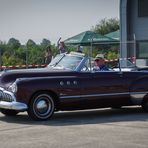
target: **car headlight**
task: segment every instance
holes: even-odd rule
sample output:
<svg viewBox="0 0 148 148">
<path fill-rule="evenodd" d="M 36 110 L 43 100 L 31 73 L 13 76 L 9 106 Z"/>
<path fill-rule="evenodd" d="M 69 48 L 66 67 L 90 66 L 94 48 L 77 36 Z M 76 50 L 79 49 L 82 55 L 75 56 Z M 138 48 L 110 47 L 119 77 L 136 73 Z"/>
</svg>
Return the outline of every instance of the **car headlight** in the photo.
<svg viewBox="0 0 148 148">
<path fill-rule="evenodd" d="M 17 91 L 17 84 L 14 82 L 11 86 L 10 84 L 9 90 L 14 93 L 18 92 Z"/>
</svg>

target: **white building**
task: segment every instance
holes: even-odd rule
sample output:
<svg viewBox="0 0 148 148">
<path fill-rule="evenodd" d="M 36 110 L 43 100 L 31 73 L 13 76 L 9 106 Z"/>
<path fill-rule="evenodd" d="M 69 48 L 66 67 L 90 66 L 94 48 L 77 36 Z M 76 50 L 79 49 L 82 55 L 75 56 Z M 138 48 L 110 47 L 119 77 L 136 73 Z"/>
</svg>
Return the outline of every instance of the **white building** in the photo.
<svg viewBox="0 0 148 148">
<path fill-rule="evenodd" d="M 144 66 L 148 65 L 148 0 L 120 0 L 120 32 L 121 44 L 120 52 L 121 58 L 129 58 L 136 57 L 136 64 L 139 66 Z"/>
</svg>

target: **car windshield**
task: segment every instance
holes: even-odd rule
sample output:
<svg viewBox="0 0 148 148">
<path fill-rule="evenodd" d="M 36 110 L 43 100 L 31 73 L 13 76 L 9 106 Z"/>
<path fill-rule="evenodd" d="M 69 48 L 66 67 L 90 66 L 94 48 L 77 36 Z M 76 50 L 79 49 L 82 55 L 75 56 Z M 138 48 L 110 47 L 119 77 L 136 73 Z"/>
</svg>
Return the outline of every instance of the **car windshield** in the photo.
<svg viewBox="0 0 148 148">
<path fill-rule="evenodd" d="M 123 68 L 131 68 L 135 67 L 135 63 L 134 65 L 131 61 L 123 59 L 120 59 L 120 67 Z"/>
<path fill-rule="evenodd" d="M 78 56 L 69 54 L 67 54 L 53 67 L 57 69 L 62 69 L 75 70 L 79 65 L 83 58 L 82 56 Z"/>
<path fill-rule="evenodd" d="M 51 63 L 47 66 L 49 67 L 54 66 L 63 58 L 64 54 L 60 54 L 56 55 L 54 59 L 52 59 Z"/>
</svg>

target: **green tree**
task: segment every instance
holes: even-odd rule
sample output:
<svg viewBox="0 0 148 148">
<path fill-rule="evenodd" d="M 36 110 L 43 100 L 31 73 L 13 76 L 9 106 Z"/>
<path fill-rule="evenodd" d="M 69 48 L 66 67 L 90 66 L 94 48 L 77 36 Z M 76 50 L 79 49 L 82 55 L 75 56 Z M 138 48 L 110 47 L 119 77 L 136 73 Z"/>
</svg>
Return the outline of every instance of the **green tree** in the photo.
<svg viewBox="0 0 148 148">
<path fill-rule="evenodd" d="M 30 47 L 28 54 L 28 60 L 29 64 L 42 64 L 44 60 L 44 54 L 39 46 L 35 46 L 31 48 Z"/>
<path fill-rule="evenodd" d="M 98 24 L 95 24 L 97 25 L 93 27 L 92 30 L 103 35 L 104 35 L 111 32 L 115 31 L 119 29 L 119 20 L 115 18 L 107 19 L 106 18 L 102 19 Z"/>
<path fill-rule="evenodd" d="M 27 48 L 33 47 L 37 45 L 36 44 L 32 39 L 29 39 L 26 44 Z"/>
<path fill-rule="evenodd" d="M 37 54 L 36 54 L 35 50 L 36 51 L 38 45 L 31 39 L 29 39 L 26 44 L 24 50 L 25 48 L 25 58 L 26 64 L 36 64 L 34 62 L 36 59 Z"/>
<path fill-rule="evenodd" d="M 3 54 L 7 49 L 7 43 L 0 41 L 0 45 L 1 55 L 3 55 Z"/>
<path fill-rule="evenodd" d="M 16 50 L 16 55 L 15 53 L 16 58 L 20 61 L 17 61 L 22 65 L 26 64 L 26 46 L 22 45 Z"/>
<path fill-rule="evenodd" d="M 12 54 L 15 54 L 16 49 L 18 49 L 21 45 L 19 41 L 20 40 L 18 40 L 14 38 L 10 38 L 7 44 L 9 52 Z"/>
<path fill-rule="evenodd" d="M 42 48 L 46 48 L 46 47 L 51 45 L 51 44 L 50 40 L 44 38 L 41 43 L 40 46 L 41 44 Z"/>
<path fill-rule="evenodd" d="M 13 55 L 9 55 L 11 54 L 7 51 L 3 54 L 2 59 L 2 60 L 5 66 L 15 65 L 20 64 L 22 64 L 22 60 Z"/>
<path fill-rule="evenodd" d="M 113 32 L 119 29 L 119 20 L 115 18 L 107 19 L 106 18 L 102 19 L 97 25 L 92 28 L 93 31 L 99 33 L 103 35 L 107 34 L 111 32 Z M 98 54 L 104 54 L 106 59 L 112 60 L 110 59 L 116 59 L 118 56 L 119 45 L 118 44 L 114 45 L 110 44 L 107 45 L 103 44 L 105 45 L 101 44 L 103 45 L 100 44 L 100 45 L 94 48 L 95 54 L 98 53 L 96 54 L 100 53 Z"/>
</svg>

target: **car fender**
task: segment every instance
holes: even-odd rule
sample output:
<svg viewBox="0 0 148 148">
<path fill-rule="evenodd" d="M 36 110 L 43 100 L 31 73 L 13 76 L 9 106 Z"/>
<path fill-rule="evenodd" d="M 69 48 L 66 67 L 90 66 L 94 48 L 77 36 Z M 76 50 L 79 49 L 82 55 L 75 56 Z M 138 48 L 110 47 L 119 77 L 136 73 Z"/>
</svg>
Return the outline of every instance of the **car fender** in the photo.
<svg viewBox="0 0 148 148">
<path fill-rule="evenodd" d="M 35 92 L 46 91 L 51 92 L 57 96 L 58 98 L 60 94 L 60 89 L 65 87 L 67 86 L 63 86 L 59 83 L 63 80 L 63 81 L 66 80 L 70 80 L 68 79 L 74 80 L 72 79 L 76 77 L 74 76 L 53 76 L 51 77 L 43 77 L 23 78 L 19 78 L 21 79 L 17 80 L 18 90 L 17 94 L 17 98 L 21 98 L 23 101 L 24 102 L 28 104 L 29 101 L 33 94 L 37 93 Z M 67 87 L 69 90 L 68 86 Z"/>
<path fill-rule="evenodd" d="M 130 86 L 129 90 L 131 98 L 132 103 L 136 105 L 141 105 L 144 100 L 144 99 L 148 98 L 147 96 L 148 94 L 148 76 L 141 76 L 139 77 L 133 81 L 131 85 Z"/>
</svg>

